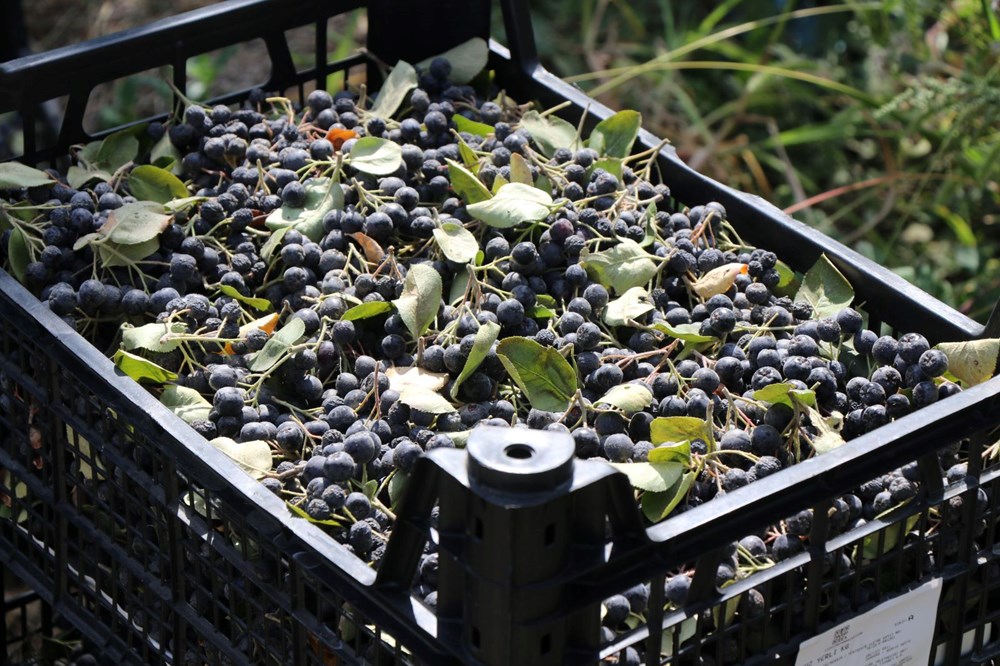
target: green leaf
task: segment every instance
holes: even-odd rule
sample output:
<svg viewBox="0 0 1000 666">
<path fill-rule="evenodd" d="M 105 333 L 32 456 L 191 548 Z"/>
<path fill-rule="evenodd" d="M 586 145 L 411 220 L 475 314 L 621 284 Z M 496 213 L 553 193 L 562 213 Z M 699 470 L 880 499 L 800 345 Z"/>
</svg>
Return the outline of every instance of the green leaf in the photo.
<svg viewBox="0 0 1000 666">
<path fill-rule="evenodd" d="M 220 292 L 243 303 L 245 303 L 258 310 L 266 312 L 272 309 L 272 304 L 268 299 L 246 296 L 240 293 L 236 288 L 229 285 L 220 285 Z"/>
<path fill-rule="evenodd" d="M 129 377 L 137 381 L 148 381 L 160 384 L 177 379 L 176 374 L 144 358 L 120 349 L 115 353 L 112 359 L 117 367 Z"/>
<path fill-rule="evenodd" d="M 27 240 L 23 231 L 18 227 L 14 227 L 11 231 L 7 248 L 9 264 L 13 275 L 23 284 L 26 280 L 26 272 L 28 264 L 31 262 L 31 256 Z"/>
<path fill-rule="evenodd" d="M 125 129 L 110 135 L 101 142 L 96 154 L 95 164 L 112 172 L 116 171 L 136 158 L 140 148 L 138 140 Z"/>
<path fill-rule="evenodd" d="M 143 349 L 154 352 L 161 353 L 169 352 L 175 349 L 180 345 L 180 341 L 170 339 L 170 336 L 184 334 L 187 330 L 187 326 L 180 322 L 172 322 L 168 324 L 160 322 L 154 322 L 137 327 L 133 327 L 126 323 L 121 325 L 122 346 L 127 350 Z"/>
<path fill-rule="evenodd" d="M 144 259 L 158 250 L 160 246 L 158 236 L 147 241 L 135 244 L 122 244 L 106 241 L 97 246 L 99 255 L 103 267 L 108 268 L 134 264 Z"/>
<path fill-rule="evenodd" d="M 732 622 L 738 609 L 740 601 L 743 595 L 742 593 L 728 599 L 720 605 L 715 606 L 712 610 L 712 616 L 716 627 L 723 628 L 729 626 Z M 722 590 L 730 585 L 734 584 L 736 580 L 728 580 L 719 588 Z"/>
<path fill-rule="evenodd" d="M 520 123 L 520 127 L 529 133 L 541 152 L 547 157 L 551 157 L 558 148 L 567 148 L 575 152 L 581 147 L 576 127 L 564 120 L 554 115 L 542 116 L 536 111 L 529 111 L 522 116 Z"/>
<path fill-rule="evenodd" d="M 73 251 L 77 251 L 88 245 L 89 245 L 102 238 L 101 234 L 94 232 L 79 237 L 74 243 L 72 247 Z"/>
<path fill-rule="evenodd" d="M 434 320 L 440 306 L 443 287 L 440 274 L 428 264 L 413 264 L 408 270 L 400 298 L 392 301 L 407 328 L 416 339 L 422 336 Z"/>
<path fill-rule="evenodd" d="M 171 141 L 168 133 L 165 133 L 163 137 L 152 147 L 150 154 L 150 161 L 153 165 L 170 171 L 176 175 L 180 170 L 179 168 L 182 157 Z"/>
<path fill-rule="evenodd" d="M 15 162 L 0 163 L 0 190 L 34 187 L 51 184 L 55 182 L 48 174 L 43 171 Z"/>
<path fill-rule="evenodd" d="M 449 293 L 449 297 L 448 304 L 454 304 L 464 297 L 469 285 L 472 276 L 469 270 L 455 274 Z"/>
<path fill-rule="evenodd" d="M 349 164 L 357 170 L 374 175 L 388 175 L 397 171 L 402 165 L 402 151 L 400 145 L 390 140 L 376 137 L 364 137 L 357 140 L 350 152 Z"/>
<path fill-rule="evenodd" d="M 438 56 L 428 58 L 418 63 L 417 68 L 426 71 L 435 57 L 441 57 L 449 61 L 452 67 L 449 79 L 451 83 L 458 85 L 467 83 L 477 76 L 487 65 L 489 50 L 486 41 L 479 37 L 475 37 L 446 51 Z"/>
<path fill-rule="evenodd" d="M 438 245 L 446 257 L 451 261 L 463 264 L 471 262 L 479 251 L 479 244 L 475 236 L 459 223 L 449 221 L 434 229 L 433 234 Z"/>
<path fill-rule="evenodd" d="M 548 294 L 538 294 L 536 297 L 537 302 L 542 305 L 549 308 L 554 308 L 559 307 L 554 297 Z"/>
<path fill-rule="evenodd" d="M 165 203 L 164 206 L 165 210 L 170 213 L 175 213 L 192 207 L 199 204 L 208 199 L 206 196 L 188 196 L 186 197 L 173 199 Z"/>
<path fill-rule="evenodd" d="M 854 291 L 848 281 L 824 254 L 817 261 L 806 273 L 794 299 L 807 301 L 813 306 L 816 318 L 821 318 L 831 316 L 850 305 L 854 298 Z"/>
<path fill-rule="evenodd" d="M 552 205 L 552 198 L 548 193 L 522 183 L 508 183 L 501 186 L 494 197 L 488 200 L 468 205 L 467 210 L 473 217 L 491 226 L 499 228 L 510 228 L 525 222 L 531 222 L 540 220 L 547 216 Z"/>
<path fill-rule="evenodd" d="M 648 456 L 648 461 L 652 463 L 679 462 L 686 466 L 689 465 L 691 458 L 691 444 L 689 440 L 674 444 L 664 444 L 656 447 L 649 451 Z"/>
<path fill-rule="evenodd" d="M 778 272 L 779 276 L 779 281 L 776 287 L 781 288 L 791 285 L 795 278 L 795 272 L 785 263 L 779 260 L 775 263 L 775 268 Z"/>
<path fill-rule="evenodd" d="M 948 358 L 948 366 L 949 372 L 969 386 L 973 386 L 989 380 L 996 372 L 998 357 L 1000 353 L 1000 339 L 992 338 L 962 342 L 939 343 L 935 348 L 945 353 Z"/>
<path fill-rule="evenodd" d="M 147 200 L 165 204 L 173 200 L 187 197 L 189 193 L 183 182 L 167 170 L 152 165 L 141 165 L 134 168 L 129 175 L 128 180 L 129 189 L 136 198 L 142 200 Z"/>
<path fill-rule="evenodd" d="M 134 245 L 146 242 L 157 238 L 162 231 L 170 224 L 171 218 L 160 203 L 148 201 L 140 201 L 126 204 L 110 212 L 108 220 L 98 231 L 109 240 L 122 245 Z"/>
<path fill-rule="evenodd" d="M 528 311 L 527 315 L 532 318 L 539 319 L 551 319 L 556 318 L 557 314 L 556 312 L 544 306 L 536 304 Z"/>
<path fill-rule="evenodd" d="M 404 61 L 400 60 L 393 67 L 389 75 L 383 83 L 370 112 L 374 115 L 384 118 L 390 118 L 400 107 L 411 90 L 418 86 L 418 75 L 413 66 Z"/>
<path fill-rule="evenodd" d="M 165 388 L 160 397 L 160 402 L 176 415 L 188 423 L 192 423 L 208 419 L 213 405 L 205 399 L 197 390 L 181 386 L 172 385 Z"/>
<path fill-rule="evenodd" d="M 534 181 L 531 172 L 530 166 L 525 158 L 518 153 L 511 153 L 510 165 L 511 182 L 524 184 L 534 188 Z"/>
<path fill-rule="evenodd" d="M 634 413 L 642 410 L 649 406 L 653 398 L 652 391 L 643 383 L 628 383 L 611 388 L 607 393 L 595 402 L 596 405 L 605 404 L 619 409 L 628 414 Z"/>
<path fill-rule="evenodd" d="M 581 254 L 581 263 L 592 279 L 622 295 L 631 288 L 645 285 L 657 273 L 657 266 L 649 255 L 632 239 L 622 239 L 619 243 L 610 249 L 598 252 L 590 252 L 585 249 Z"/>
<path fill-rule="evenodd" d="M 684 466 L 678 463 L 659 463 L 640 462 L 636 463 L 609 463 L 613 467 L 627 476 L 632 486 L 637 489 L 650 492 L 665 492 L 671 489 L 681 478 L 684 472 Z"/>
<path fill-rule="evenodd" d="M 815 406 L 816 402 L 815 391 L 798 389 L 794 385 L 787 383 L 777 383 L 765 387 L 753 393 L 753 399 L 773 404 L 780 403 L 794 409 L 798 406 Z"/>
<path fill-rule="evenodd" d="M 654 221 L 654 216 L 657 211 L 655 203 L 651 203 L 647 206 L 646 211 L 640 221 L 641 226 L 645 232 L 642 241 L 639 241 L 639 245 L 644 248 L 649 246 L 656 242 L 659 237 L 656 230 L 656 225 Z"/>
<path fill-rule="evenodd" d="M 486 137 L 494 133 L 494 128 L 490 125 L 470 119 L 458 113 L 452 115 L 452 120 L 459 132 L 463 132 L 479 136 Z"/>
<path fill-rule="evenodd" d="M 408 474 L 402 470 L 397 469 L 393 473 L 388 485 L 388 490 L 390 502 L 390 508 L 397 509 L 405 491 L 406 484 L 408 479 Z"/>
<path fill-rule="evenodd" d="M 920 512 L 909 516 L 905 519 L 895 517 L 905 505 L 904 503 L 887 510 L 876 516 L 875 520 L 886 521 L 890 524 L 878 531 L 864 537 L 862 548 L 862 560 L 872 560 L 878 558 L 896 548 L 904 536 L 916 527 L 920 519 Z M 878 546 L 882 540 L 882 549 Z M 879 536 L 884 533 L 884 538 Z"/>
<path fill-rule="evenodd" d="M 19 201 L 12 204 L 0 199 L 0 230 L 10 229 L 13 225 L 12 219 L 26 222 L 32 222 L 38 215 L 30 201 Z"/>
<path fill-rule="evenodd" d="M 677 645 L 682 646 L 687 641 L 699 633 L 700 616 L 692 616 L 686 618 L 677 625 L 672 626 L 664 630 L 661 635 L 661 646 L 660 650 L 662 655 L 669 656 L 673 655 L 674 636 L 677 635 Z"/>
<path fill-rule="evenodd" d="M 255 354 L 248 367 L 252 372 L 265 372 L 274 366 L 282 358 L 287 355 L 290 347 L 297 342 L 305 334 L 305 324 L 300 318 L 292 318 L 266 342 L 263 348 Z"/>
<path fill-rule="evenodd" d="M 595 161 L 590 170 L 602 169 L 615 176 L 621 181 L 623 169 L 623 163 L 621 159 L 610 157 L 605 157 Z"/>
<path fill-rule="evenodd" d="M 697 477 L 697 473 L 692 471 L 684 474 L 667 490 L 662 492 L 644 492 L 641 501 L 641 508 L 643 513 L 650 522 L 658 522 L 666 518 L 685 497 Z"/>
<path fill-rule="evenodd" d="M 93 163 L 98 160 L 98 152 L 102 146 L 102 141 L 93 141 L 84 145 L 77 155 L 79 159 L 86 162 Z"/>
<path fill-rule="evenodd" d="M 407 386 L 413 386 L 436 392 L 445 387 L 451 377 L 446 373 L 436 373 L 423 369 L 418 366 L 410 366 L 408 367 L 390 367 L 385 374 L 389 380 L 391 389 L 401 393 Z"/>
<path fill-rule="evenodd" d="M 254 478 L 259 480 L 272 470 L 273 462 L 270 444 L 262 440 L 253 440 L 238 443 L 227 437 L 218 437 L 209 441 L 211 445 L 222 452 Z"/>
<path fill-rule="evenodd" d="M 457 138 L 457 142 L 461 159 L 463 164 L 475 173 L 478 171 L 478 159 L 475 152 L 460 135 Z"/>
<path fill-rule="evenodd" d="M 633 144 L 637 137 L 641 124 L 641 116 L 636 110 L 623 110 L 600 122 L 592 131 L 587 146 L 596 149 L 600 155 L 624 159 L 630 155 Z"/>
<path fill-rule="evenodd" d="M 543 170 L 539 170 L 538 175 L 534 183 L 534 187 L 543 191 L 551 192 L 553 187 L 551 182 Z"/>
<path fill-rule="evenodd" d="M 319 242 L 324 234 L 323 220 L 328 211 L 344 209 L 344 193 L 338 179 L 318 178 L 305 182 L 304 187 L 306 194 L 305 205 L 301 208 L 283 206 L 270 213 L 265 221 L 265 226 L 274 231 L 284 228 L 293 228 L 315 242 Z M 269 250 L 272 255 L 278 243 Z"/>
<path fill-rule="evenodd" d="M 502 187 L 508 184 L 509 182 L 502 174 L 498 174 L 494 179 L 492 190 L 493 195 L 496 195 Z"/>
<path fill-rule="evenodd" d="M 274 253 L 280 247 L 282 238 L 293 226 L 282 226 L 273 230 L 268 239 L 261 248 L 261 256 L 264 260 L 269 262 Z"/>
<path fill-rule="evenodd" d="M 631 321 L 656 308 L 651 300 L 647 291 L 642 287 L 637 286 L 629 289 L 618 298 L 608 303 L 604 316 L 604 322 L 610 326 L 625 326 Z"/>
<path fill-rule="evenodd" d="M 657 417 L 650 423 L 651 442 L 655 445 L 670 443 L 689 442 L 698 438 L 706 442 L 711 450 L 714 439 L 710 425 L 702 418 L 684 416 L 676 416 L 672 417 Z"/>
<path fill-rule="evenodd" d="M 350 308 L 342 315 L 341 320 L 348 321 L 352 321 L 365 319 L 377 316 L 391 311 L 393 306 L 389 303 L 384 301 L 376 301 L 361 304 Z"/>
<path fill-rule="evenodd" d="M 701 334 L 699 325 L 694 323 L 688 324 L 671 325 L 665 322 L 658 321 L 652 324 L 653 328 L 673 338 L 688 342 L 697 343 L 714 341 L 714 337 Z"/>
<path fill-rule="evenodd" d="M 457 399 L 459 388 L 466 379 L 473 374 L 485 358 L 499 335 L 501 328 L 499 324 L 488 321 L 482 324 L 475 335 L 473 347 L 451 391 L 451 398 Z"/>
<path fill-rule="evenodd" d="M 413 409 L 430 414 L 442 414 L 457 411 L 455 407 L 445 398 L 436 392 L 429 389 L 417 386 L 407 385 L 400 393 L 399 400 Z"/>
<path fill-rule="evenodd" d="M 555 412 L 565 411 L 577 390 L 577 379 L 575 371 L 557 350 L 551 347 L 544 347 L 533 340 L 522 337 L 511 337 L 503 340 L 497 348 L 497 353 L 507 372 L 524 393 L 533 407 L 544 411 Z"/>
<path fill-rule="evenodd" d="M 489 200 L 493 195 L 475 175 L 461 164 L 450 159 L 446 159 L 452 188 L 466 204 L 474 204 Z"/>
<path fill-rule="evenodd" d="M 95 179 L 105 182 L 112 180 L 113 175 L 106 171 L 95 167 L 89 168 L 74 165 L 69 167 L 66 178 L 69 185 L 76 189 L 81 189 L 88 183 Z"/>
</svg>

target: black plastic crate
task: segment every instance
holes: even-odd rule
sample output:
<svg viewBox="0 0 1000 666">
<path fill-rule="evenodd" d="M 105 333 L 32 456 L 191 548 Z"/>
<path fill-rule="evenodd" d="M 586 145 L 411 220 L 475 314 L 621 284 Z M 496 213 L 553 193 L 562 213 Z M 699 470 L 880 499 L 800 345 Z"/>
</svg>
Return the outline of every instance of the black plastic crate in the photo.
<svg viewBox="0 0 1000 666">
<path fill-rule="evenodd" d="M 420 463 L 378 576 L 314 526 L 291 516 L 283 504 L 212 447 L 5 274 L 0 274 L 0 371 L 5 379 L 0 424 L 0 489 L 11 508 L 0 524 L 0 558 L 114 663 L 520 663 L 592 663 L 603 657 L 623 663 L 630 646 L 645 645 L 647 663 L 694 663 L 709 654 L 719 663 L 793 662 L 801 641 L 929 578 L 946 580 L 934 639 L 946 663 L 985 662 L 999 652 L 1000 471 L 977 463 L 1000 427 L 1000 378 L 944 400 L 833 451 L 645 530 L 626 481 L 606 465 L 537 455 L 542 447 L 516 449 L 527 457 L 505 455 L 501 439 L 472 451 L 436 451 Z M 126 33 L 0 65 L 0 110 L 19 109 L 25 131 L 25 162 L 56 160 L 73 143 L 88 139 L 80 124 L 87 95 L 94 85 L 157 66 L 172 65 L 177 88 L 185 88 L 184 62 L 195 55 L 258 37 L 266 43 L 272 70 L 266 89 L 298 97 L 338 68 L 364 67 L 378 74 L 364 54 L 326 64 L 327 18 L 366 3 L 307 0 L 233 0 Z M 771 249 L 795 269 L 804 271 L 824 252 L 849 279 L 870 316 L 869 327 L 919 331 L 935 342 L 997 335 L 998 319 L 981 326 L 909 285 L 895 275 L 784 215 L 765 202 L 727 188 L 688 169 L 668 146 L 658 158 L 663 179 L 685 205 L 720 201 L 745 240 Z M 830 539 L 823 519 L 814 523 L 808 551 L 719 591 L 713 577 L 726 543 L 809 506 L 823 516 L 834 498 L 852 487 L 911 461 L 921 461 L 922 493 L 894 518 Z M 417 60 L 475 35 L 488 36 L 491 2 L 368 2 L 369 50 L 382 61 Z M 549 105 L 570 101 L 560 114 L 592 125 L 612 112 L 538 67 L 525 0 L 502 1 L 510 50 L 492 41 L 490 66 L 513 97 Z M 641 583 L 652 584 L 647 622 L 610 643 L 600 644 L 600 600 Z M 409 587 L 428 529 L 430 509 L 440 499 L 441 592 L 436 616 L 411 596 Z M 697 573 L 683 610 L 664 614 L 662 588 L 668 571 L 697 562 Z M 314 24 L 319 66 L 298 72 L 293 65 L 284 30 Z M 955 442 L 972 461 L 966 480 L 942 488 L 934 452 Z M 59 136 L 46 144 L 33 129 L 41 102 L 67 94 L 70 100 Z M 768 603 L 764 615 L 723 624 L 715 619 L 752 588 Z M 823 566 L 828 554 L 867 546 L 866 566 L 850 571 Z M 935 520 L 945 504 L 960 505 L 964 519 L 942 529 Z M 237 102 L 249 91 L 234 91 L 218 101 Z M 648 148 L 660 142 L 644 131 L 639 142 Z M 905 523 L 909 539 L 893 539 Z"/>
<path fill-rule="evenodd" d="M 99 658 L 100 654 L 95 652 L 77 629 L 44 601 L 40 595 L 17 578 L 7 568 L 0 568 L 2 579 L 4 624 L 0 627 L 0 643 L 3 647 L 0 657 L 0 663 L 19 666 L 82 665 Z"/>
<path fill-rule="evenodd" d="M 26 663 L 39 648 L 34 644 L 44 635 L 51 635 L 53 628 L 51 608 L 44 604 L 38 595 L 7 572 L 3 570 L 3 606 L 4 622 L 1 631 L 4 663 Z"/>
</svg>

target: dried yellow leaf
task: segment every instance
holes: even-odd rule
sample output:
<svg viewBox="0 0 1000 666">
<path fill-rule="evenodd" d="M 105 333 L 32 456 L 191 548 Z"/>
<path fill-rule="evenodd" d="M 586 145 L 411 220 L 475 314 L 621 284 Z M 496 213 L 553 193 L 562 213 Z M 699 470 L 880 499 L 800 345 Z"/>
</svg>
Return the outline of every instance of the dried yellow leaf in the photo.
<svg viewBox="0 0 1000 666">
<path fill-rule="evenodd" d="M 738 275 L 747 273 L 748 269 L 747 264 L 739 263 L 729 263 L 714 269 L 692 283 L 692 288 L 698 296 L 704 299 L 708 299 L 715 295 L 726 292 L 734 283 Z"/>
</svg>

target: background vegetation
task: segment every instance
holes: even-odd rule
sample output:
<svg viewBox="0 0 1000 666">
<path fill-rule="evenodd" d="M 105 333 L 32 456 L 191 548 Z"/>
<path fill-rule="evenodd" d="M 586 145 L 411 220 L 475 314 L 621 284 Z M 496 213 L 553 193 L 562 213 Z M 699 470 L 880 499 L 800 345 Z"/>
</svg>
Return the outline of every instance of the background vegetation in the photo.
<svg viewBox="0 0 1000 666">
<path fill-rule="evenodd" d="M 649 0 L 550 0 L 533 3 L 539 42 L 547 65 L 612 107 L 640 109 L 647 129 L 670 139 L 688 163 L 726 184 L 757 194 L 904 276 L 925 290 L 983 321 L 1000 294 L 1000 27 L 997 4 L 981 0 L 893 0 L 845 3 L 744 0 L 698 3 Z"/>
<path fill-rule="evenodd" d="M 759 195 L 897 272 L 922 288 L 983 322 L 1000 295 L 1000 13 L 998 0 L 900 0 L 828 2 L 801 0 L 719 0 L 709 3 L 662 0 L 532 0 L 536 34 L 545 65 L 612 107 L 641 110 L 647 129 L 671 140 L 685 161 L 722 182 Z M 206 4 L 209 0 L 136 3 L 121 0 L 39 0 L 24 3 L 38 51 Z M 193 74 L 206 90 L 235 83 L 231 73 L 248 71 L 237 52 L 223 50 L 194 64 Z M 104 122 L 120 121 L 146 95 L 134 85 L 118 87 L 98 104 Z M 363 16 L 342 26 L 355 40 L 364 37 Z"/>
</svg>

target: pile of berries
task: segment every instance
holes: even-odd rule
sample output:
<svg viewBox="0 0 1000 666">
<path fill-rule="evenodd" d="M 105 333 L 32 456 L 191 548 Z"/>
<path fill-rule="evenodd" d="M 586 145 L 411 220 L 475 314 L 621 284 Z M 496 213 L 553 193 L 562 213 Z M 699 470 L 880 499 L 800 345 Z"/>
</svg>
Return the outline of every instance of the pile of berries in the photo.
<svg viewBox="0 0 1000 666">
<path fill-rule="evenodd" d="M 145 383 L 207 439 L 232 444 L 227 450 L 300 514 L 321 526 L 364 561 L 378 567 L 390 534 L 398 492 L 420 454 L 433 448 L 462 446 L 470 430 L 482 424 L 571 432 L 580 458 L 605 458 L 627 474 L 641 465 L 681 465 L 693 478 L 680 494 L 652 507 L 660 489 L 636 485 L 645 515 L 655 521 L 705 503 L 959 391 L 946 356 L 919 334 L 879 335 L 847 299 L 818 298 L 811 284 L 846 280 L 824 259 L 800 282 L 774 253 L 742 244 L 719 202 L 680 206 L 665 184 L 650 181 L 655 152 L 630 156 L 638 115 L 626 111 L 601 124 L 585 142 L 569 124 L 450 80 L 449 61 L 438 59 L 407 83 L 399 103 L 386 109 L 347 92 L 312 91 L 301 109 L 255 91 L 242 108 L 190 106 L 169 125 L 157 124 L 78 150 L 75 174 L 40 173 L 41 182 L 2 191 L 7 228 L 1 242 L 7 266 L 61 319 L 113 354 L 120 368 Z M 839 531 L 858 526 L 916 494 L 916 468 L 912 464 L 836 500 L 831 520 Z M 811 513 L 776 521 L 772 532 L 742 539 L 719 571 L 721 583 L 735 579 L 744 555 L 779 562 L 803 550 Z M 617 630 L 629 615 L 644 612 L 649 588 L 641 586 L 606 603 L 605 627 Z M 438 557 L 431 542 L 414 585 L 421 599 L 434 606 Z M 684 572 L 667 580 L 666 599 L 681 605 L 690 579 Z M 527 352 L 554 388 L 542 392 L 522 370 Z M 963 461 L 953 451 L 942 453 L 942 474 L 958 478 Z M 124 164 L 109 164 L 118 145 L 134 146 Z M 672 464 L 657 455 L 670 447 Z"/>
</svg>

